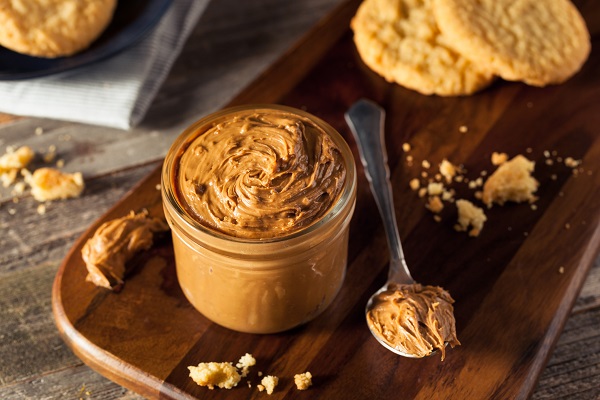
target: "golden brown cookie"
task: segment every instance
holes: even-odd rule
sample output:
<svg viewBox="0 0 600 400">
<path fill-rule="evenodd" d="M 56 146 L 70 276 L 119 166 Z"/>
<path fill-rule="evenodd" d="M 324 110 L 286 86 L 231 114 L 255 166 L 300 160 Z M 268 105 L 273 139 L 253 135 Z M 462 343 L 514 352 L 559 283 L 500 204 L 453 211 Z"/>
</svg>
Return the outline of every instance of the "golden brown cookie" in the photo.
<svg viewBox="0 0 600 400">
<path fill-rule="evenodd" d="M 51 58 L 71 55 L 88 47 L 102 32 L 110 22 L 117 0 L 0 0 L 0 45 L 17 52 L 34 56 Z"/>
<path fill-rule="evenodd" d="M 442 32 L 459 52 L 472 61 L 507 80 L 523 81 L 531 85 L 540 86 L 563 82 L 579 70 L 587 58 L 590 51 L 590 36 L 583 19 L 574 5 L 568 0 L 433 0 L 435 18 Z"/>
<path fill-rule="evenodd" d="M 359 8 L 351 23 L 354 34 L 354 40 L 358 51 L 365 64 L 390 82 L 395 82 L 424 94 L 435 94 L 443 96 L 450 96 L 470 94 L 488 85 L 493 79 L 493 74 L 481 69 L 452 49 L 446 37 L 439 31 L 433 15 L 431 0 L 365 0 Z"/>
</svg>

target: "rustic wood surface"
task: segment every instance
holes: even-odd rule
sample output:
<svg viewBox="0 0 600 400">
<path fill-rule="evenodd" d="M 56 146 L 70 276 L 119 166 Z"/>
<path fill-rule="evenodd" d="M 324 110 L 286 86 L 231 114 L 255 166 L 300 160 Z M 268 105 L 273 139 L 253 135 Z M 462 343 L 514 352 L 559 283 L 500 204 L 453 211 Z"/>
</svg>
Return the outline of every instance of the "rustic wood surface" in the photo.
<svg viewBox="0 0 600 400">
<path fill-rule="evenodd" d="M 272 1 L 238 2 L 227 0 L 212 3 L 185 48 L 142 126 L 129 132 L 56 121 L 0 116 L 0 146 L 28 144 L 41 153 L 54 143 L 67 171 L 84 171 L 88 185 L 82 198 L 48 204 L 44 216 L 36 212 L 37 204 L 29 195 L 14 198 L 7 189 L 2 192 L 0 207 L 0 339 L 0 398 L 88 398 L 133 399 L 140 396 L 93 372 L 65 345 L 54 324 L 51 309 L 51 287 L 58 268 L 77 238 L 145 176 L 156 169 L 167 148 L 182 127 L 206 113 L 222 106 L 280 55 L 315 22 L 339 1 Z M 533 399 L 556 398 L 597 399 L 600 395 L 600 263 L 595 261 L 562 333 L 532 395 Z M 533 107 L 547 105 L 546 100 L 566 93 L 559 87 L 531 91 L 517 84 L 500 84 L 492 89 L 501 93 L 490 103 L 483 103 L 478 107 L 500 111 L 519 96 L 530 95 Z M 580 85 L 581 91 L 591 101 L 587 109 L 598 109 L 598 56 L 593 53 L 591 62 L 584 71 L 587 80 L 577 79 L 569 85 Z M 374 220 L 367 224 L 374 248 L 385 254 L 385 240 L 376 221 L 376 214 L 363 185 L 361 201 L 365 210 L 353 224 L 363 224 L 367 218 Z M 478 109 L 442 108 L 444 118 L 457 114 L 468 120 L 476 138 L 481 139 L 494 121 L 469 119 Z M 406 176 L 400 173 L 401 165 L 397 161 L 393 166 L 396 192 L 404 193 L 404 199 L 398 197 L 399 221 L 410 219 L 403 206 L 406 198 L 416 207 L 423 207 L 419 200 L 406 194 Z M 404 100 L 409 107 L 427 106 L 431 101 L 405 91 L 401 94 L 380 89 L 373 98 L 383 102 Z M 600 27 L 600 12 L 591 0 L 578 2 L 596 40 Z M 415 137 L 428 138 L 418 132 L 419 127 L 409 125 L 402 136 L 391 139 L 391 147 L 397 151 L 404 140 Z M 283 99 L 289 104 L 304 106 L 301 92 Z M 552 195 L 564 185 L 571 185 L 567 176 L 545 192 Z M 474 148 L 463 149 L 448 148 L 456 156 L 468 156 Z M 443 153 L 433 153 L 424 141 L 421 156 L 438 157 Z M 342 102 L 350 100 L 343 87 L 337 87 Z M 566 124 L 565 129 L 584 129 L 575 117 L 576 125 Z M 421 256 L 408 256 L 414 265 L 424 261 Z M 556 255 L 565 257 L 572 248 L 564 247 Z M 326 115 L 333 110 L 320 103 L 320 110 Z M 522 145 L 514 142 L 504 150 L 516 150 Z M 541 160 L 538 143 L 529 143 Z M 441 119 L 428 127 L 433 131 L 440 128 Z M 471 146 L 490 150 L 484 141 Z M 546 213 L 553 200 L 540 204 Z M 397 123 L 406 122 L 406 116 L 396 116 Z M 352 259 L 368 257 L 357 253 L 358 245 Z M 42 136 L 34 133 L 37 127 L 44 128 Z M 505 124 L 495 129 L 508 129 L 516 127 Z M 341 120 L 332 120 L 333 125 L 341 126 Z M 553 127 L 551 118 L 545 128 Z M 568 150 L 581 149 L 577 144 Z M 598 186 L 597 178 L 589 182 Z M 373 77 L 377 85 L 385 85 Z"/>
</svg>

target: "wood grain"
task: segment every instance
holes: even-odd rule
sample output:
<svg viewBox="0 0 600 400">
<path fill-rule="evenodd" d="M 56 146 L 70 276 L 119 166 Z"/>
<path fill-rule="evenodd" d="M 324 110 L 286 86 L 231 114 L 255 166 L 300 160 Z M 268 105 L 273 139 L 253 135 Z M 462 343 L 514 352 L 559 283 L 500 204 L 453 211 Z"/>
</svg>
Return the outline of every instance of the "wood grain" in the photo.
<svg viewBox="0 0 600 400">
<path fill-rule="evenodd" d="M 56 271 L 77 237 L 155 166 L 146 162 L 160 159 L 179 128 L 224 104 L 268 65 L 338 0 L 255 0 L 251 2 L 220 0 L 212 2 L 188 42 L 153 104 L 151 112 L 141 126 L 130 135 L 118 130 L 96 128 L 91 136 L 88 126 L 44 119 L 7 117 L 0 126 L 0 150 L 9 145 L 31 144 L 44 151 L 51 143 L 56 145 L 69 170 L 85 170 L 88 189 L 82 198 L 49 203 L 45 216 L 36 213 L 37 203 L 29 195 L 19 196 L 16 204 L 10 195 L 0 201 L 0 399 L 63 398 L 139 400 L 143 397 L 101 376 L 82 363 L 62 341 L 53 323 L 49 290 Z M 579 297 L 533 395 L 532 399 L 557 399 L 596 400 L 600 395 L 600 338 L 598 332 L 600 301 L 600 264 L 597 260 L 586 280 Z M 593 36 L 595 50 L 600 26 L 600 15 L 591 1 L 579 2 Z M 125 156 L 128 141 L 145 150 Z M 44 127 L 44 136 L 34 135 L 35 127 Z M 378 242 L 380 251 L 386 252 L 385 242 Z M 80 149 L 87 149 L 85 158 L 78 155 Z M 108 139 L 116 142 L 109 147 L 105 144 Z M 316 397 L 311 390 L 303 395 Z M 415 201 L 414 207 L 421 207 L 422 203 Z M 452 112 L 463 113 L 459 107 Z M 405 206 L 397 201 L 398 209 Z"/>
<path fill-rule="evenodd" d="M 84 361 L 111 379 L 149 397 L 180 398 L 217 398 L 260 397 L 256 389 L 240 388 L 230 391 L 208 391 L 195 385 L 187 377 L 186 366 L 203 361 L 234 361 L 248 350 L 260 360 L 256 369 L 279 376 L 282 380 L 273 398 L 301 397 L 293 388 L 292 375 L 308 369 L 315 375 L 315 385 L 310 391 L 311 398 L 394 398 L 398 392 L 409 398 L 525 398 L 530 396 L 597 253 L 600 240 L 599 168 L 600 142 L 597 132 L 600 85 L 597 74 L 600 58 L 593 52 L 581 73 L 563 85 L 540 89 L 502 82 L 473 97 L 454 99 L 425 97 L 386 83 L 363 66 L 354 51 L 349 33 L 344 34 L 314 65 L 306 61 L 307 76 L 292 73 L 284 84 L 277 73 L 272 84 L 283 88 L 282 93 L 267 94 L 280 102 L 305 109 L 327 120 L 352 143 L 342 114 L 359 96 L 372 98 L 389 110 L 386 131 L 398 219 L 408 261 L 417 280 L 449 288 L 456 301 L 457 329 L 463 346 L 450 351 L 443 364 L 435 357 L 422 360 L 406 360 L 390 354 L 372 339 L 364 323 L 363 308 L 369 294 L 384 282 L 387 263 L 387 247 L 365 180 L 361 178 L 356 213 L 353 223 L 347 279 L 338 298 L 323 316 L 299 329 L 276 335 L 250 335 L 233 332 L 210 323 L 192 309 L 177 287 L 169 241 L 157 245 L 118 296 L 84 284 L 85 271 L 78 253 L 81 245 L 101 221 L 144 207 L 160 213 L 157 169 L 81 237 L 58 272 L 53 291 L 54 313 L 65 340 Z M 488 159 L 492 151 L 505 151 L 512 155 L 524 152 L 537 163 L 536 176 L 541 182 L 537 211 L 523 204 L 491 208 L 483 234 L 475 240 L 452 230 L 456 213 L 448 206 L 441 223 L 434 222 L 419 197 L 408 189 L 408 181 L 421 173 L 420 161 L 426 159 L 434 166 L 444 157 L 465 165 L 474 179 L 481 170 L 492 170 Z M 575 177 L 567 167 L 545 165 L 544 150 L 583 159 L 584 173 Z M 310 57 L 310 36 L 270 70 L 285 70 Z M 408 167 L 401 147 L 404 142 L 412 143 L 415 165 Z M 234 101 L 250 101 L 257 88 L 251 86 Z M 589 2 L 580 4 L 590 16 L 598 14 L 598 7 Z M 257 81 L 258 88 L 269 82 L 267 73 Z M 473 195 L 465 187 L 457 189 L 460 196 Z M 468 133 L 459 132 L 459 126 L 468 126 Z"/>
</svg>

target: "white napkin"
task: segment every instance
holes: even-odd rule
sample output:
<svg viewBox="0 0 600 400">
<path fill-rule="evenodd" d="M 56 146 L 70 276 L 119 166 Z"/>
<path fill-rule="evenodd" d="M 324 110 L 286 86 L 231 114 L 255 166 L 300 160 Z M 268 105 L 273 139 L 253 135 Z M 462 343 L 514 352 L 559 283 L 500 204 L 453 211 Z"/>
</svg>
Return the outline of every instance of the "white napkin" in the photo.
<svg viewBox="0 0 600 400">
<path fill-rule="evenodd" d="M 10 81 L 0 82 L 0 111 L 11 114 L 73 121 L 124 129 L 129 129 L 140 122 L 190 33 L 210 0 L 174 0 L 154 30 L 141 42 L 106 60 L 59 75 L 19 81 Z"/>
</svg>

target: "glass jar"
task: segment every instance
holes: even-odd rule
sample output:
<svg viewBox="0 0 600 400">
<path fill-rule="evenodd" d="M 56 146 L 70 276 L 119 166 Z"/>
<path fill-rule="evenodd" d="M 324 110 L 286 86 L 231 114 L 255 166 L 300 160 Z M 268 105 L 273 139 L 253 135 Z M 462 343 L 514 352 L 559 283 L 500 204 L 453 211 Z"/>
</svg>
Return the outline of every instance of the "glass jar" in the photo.
<svg viewBox="0 0 600 400">
<path fill-rule="evenodd" d="M 283 331 L 310 321 L 326 309 L 337 295 L 345 276 L 350 221 L 354 210 L 356 195 L 356 169 L 353 156 L 346 142 L 329 124 L 301 110 L 277 105 L 249 105 L 226 109 L 203 118 L 189 127 L 176 139 L 165 158 L 162 174 L 162 193 L 165 216 L 172 230 L 174 253 L 178 279 L 185 296 L 197 310 L 215 323 L 237 331 L 255 333 L 271 333 Z M 346 173 L 339 197 L 326 213 L 313 223 L 289 234 L 260 238 L 240 238 L 216 230 L 202 223 L 192 215 L 185 203 L 185 197 L 179 194 L 177 177 L 181 156 L 194 139 L 216 125 L 248 110 L 284 112 L 309 120 L 327 133 L 341 153 Z"/>
</svg>

